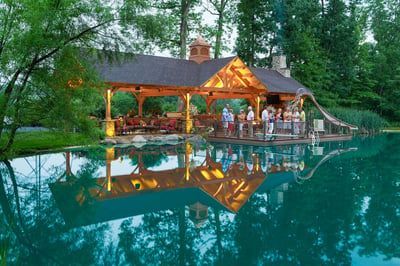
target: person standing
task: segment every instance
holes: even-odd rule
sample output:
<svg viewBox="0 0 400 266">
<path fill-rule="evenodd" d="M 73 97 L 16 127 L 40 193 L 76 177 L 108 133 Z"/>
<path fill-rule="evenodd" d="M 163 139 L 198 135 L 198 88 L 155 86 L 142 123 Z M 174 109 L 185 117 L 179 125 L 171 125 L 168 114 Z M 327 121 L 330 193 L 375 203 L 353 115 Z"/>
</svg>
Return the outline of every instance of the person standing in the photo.
<svg viewBox="0 0 400 266">
<path fill-rule="evenodd" d="M 239 134 L 239 138 L 242 138 L 243 136 L 243 127 L 246 117 L 246 115 L 243 109 L 241 109 L 239 114 L 238 116 Z"/>
<path fill-rule="evenodd" d="M 261 119 L 263 124 L 263 131 L 265 135 L 266 135 L 268 131 L 269 115 L 267 108 L 267 106 L 265 105 L 261 115 Z"/>
<path fill-rule="evenodd" d="M 221 119 L 224 132 L 224 136 L 227 136 L 228 132 L 228 127 L 230 115 L 229 114 L 229 104 L 226 104 L 222 111 L 222 115 Z"/>
<path fill-rule="evenodd" d="M 234 128 L 234 117 L 233 110 L 231 109 L 229 109 L 228 126 L 228 136 L 229 138 L 232 134 L 233 136 Z"/>
<path fill-rule="evenodd" d="M 282 118 L 282 109 L 280 108 L 279 107 L 275 116 L 276 127 L 277 129 L 277 133 L 281 133 L 282 131 L 283 126 L 282 123 L 283 119 Z"/>
<path fill-rule="evenodd" d="M 254 117 L 254 113 L 251 106 L 248 106 L 247 122 L 248 122 L 249 137 L 253 137 L 253 125 Z"/>
<path fill-rule="evenodd" d="M 269 121 L 268 130 L 268 134 L 272 134 L 274 129 L 274 123 L 275 121 L 273 111 L 270 109 L 268 112 L 268 123 Z"/>
<path fill-rule="evenodd" d="M 287 133 L 291 133 L 291 128 L 292 128 L 291 124 L 292 120 L 292 113 L 289 107 L 286 107 L 286 109 L 284 113 L 283 114 L 284 129 L 286 132 Z"/>
</svg>

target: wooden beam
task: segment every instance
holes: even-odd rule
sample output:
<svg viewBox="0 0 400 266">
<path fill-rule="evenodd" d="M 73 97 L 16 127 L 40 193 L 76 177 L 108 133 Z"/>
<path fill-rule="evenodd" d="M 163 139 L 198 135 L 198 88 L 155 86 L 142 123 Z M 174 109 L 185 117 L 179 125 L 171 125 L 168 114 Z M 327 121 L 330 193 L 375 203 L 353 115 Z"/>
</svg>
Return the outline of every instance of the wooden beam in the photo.
<svg viewBox="0 0 400 266">
<path fill-rule="evenodd" d="M 145 97 L 141 95 L 140 95 L 138 99 L 138 116 L 141 117 L 143 116 L 143 104 L 146 98 L 147 97 Z"/>
<path fill-rule="evenodd" d="M 224 92 L 243 93 L 248 93 L 257 94 L 265 92 L 266 91 L 252 86 L 251 87 L 247 87 L 243 88 L 244 87 L 236 88 L 224 88 L 226 87 L 220 88 L 201 87 L 199 88 L 210 92 Z"/>
<path fill-rule="evenodd" d="M 241 73 L 240 72 L 235 70 L 236 69 L 232 69 L 232 70 L 236 75 L 238 78 L 245 86 L 250 87 L 251 85 L 249 81 L 243 78 Z"/>
<path fill-rule="evenodd" d="M 207 97 L 206 102 L 206 113 L 209 114 L 211 113 L 211 107 L 212 103 L 216 100 L 209 97 Z"/>
<path fill-rule="evenodd" d="M 211 96 L 207 97 L 211 100 L 224 99 L 254 99 L 254 94 L 230 94 L 224 93 L 222 94 L 214 93 L 213 96 Z"/>
</svg>

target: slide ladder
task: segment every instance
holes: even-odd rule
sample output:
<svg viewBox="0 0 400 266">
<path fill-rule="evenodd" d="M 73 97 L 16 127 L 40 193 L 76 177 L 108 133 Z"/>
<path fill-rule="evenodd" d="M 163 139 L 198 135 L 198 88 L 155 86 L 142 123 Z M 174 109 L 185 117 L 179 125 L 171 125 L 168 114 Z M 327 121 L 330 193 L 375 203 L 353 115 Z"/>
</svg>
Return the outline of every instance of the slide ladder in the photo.
<svg viewBox="0 0 400 266">
<path fill-rule="evenodd" d="M 358 127 L 345 122 L 337 118 L 331 114 L 317 102 L 313 94 L 303 88 L 299 88 L 297 91 L 296 96 L 291 106 L 297 106 L 302 96 L 306 96 L 309 97 L 316 107 L 329 122 L 337 126 L 347 128 L 353 131 L 354 130 L 358 130 Z"/>
</svg>

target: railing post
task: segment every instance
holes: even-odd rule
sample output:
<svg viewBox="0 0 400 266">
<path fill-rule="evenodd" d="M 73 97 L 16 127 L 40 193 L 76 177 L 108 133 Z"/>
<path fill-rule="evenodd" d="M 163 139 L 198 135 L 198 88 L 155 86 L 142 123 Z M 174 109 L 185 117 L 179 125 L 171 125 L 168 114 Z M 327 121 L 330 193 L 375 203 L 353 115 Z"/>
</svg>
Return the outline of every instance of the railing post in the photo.
<svg viewBox="0 0 400 266">
<path fill-rule="evenodd" d="M 261 121 L 263 122 L 263 139 L 266 140 L 267 130 L 268 123 L 267 122 L 269 121 L 266 120 Z"/>
<path fill-rule="evenodd" d="M 293 119 L 290 123 L 291 127 L 290 125 L 291 133 L 293 136 L 294 134 L 294 124 Z"/>
<path fill-rule="evenodd" d="M 253 125 L 253 121 L 248 121 L 248 128 L 249 134 L 248 132 L 249 136 L 249 137 L 253 137 L 254 134 L 253 129 L 254 131 Z"/>
</svg>

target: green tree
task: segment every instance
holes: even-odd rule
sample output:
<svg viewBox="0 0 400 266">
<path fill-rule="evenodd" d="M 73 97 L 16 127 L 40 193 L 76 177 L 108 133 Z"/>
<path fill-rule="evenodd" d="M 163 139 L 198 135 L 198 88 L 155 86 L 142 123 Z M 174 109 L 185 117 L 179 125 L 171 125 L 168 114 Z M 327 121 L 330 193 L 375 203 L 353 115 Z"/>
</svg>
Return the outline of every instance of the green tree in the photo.
<svg viewBox="0 0 400 266">
<path fill-rule="evenodd" d="M 236 50 L 239 56 L 250 66 L 266 66 L 269 62 L 267 56 L 271 56 L 274 46 L 273 46 L 276 34 L 277 26 L 274 16 L 270 16 L 274 11 L 274 6 L 273 1 L 251 0 L 240 0 L 237 6 L 236 23 L 238 30 L 238 36 L 236 40 Z"/>
<path fill-rule="evenodd" d="M 134 50 L 137 43 L 146 38 L 154 36 L 142 34 L 153 29 L 145 27 L 155 17 L 150 14 L 142 12 L 148 7 L 145 1 L 136 1 L 126 0 L 114 5 L 108 5 L 100 0 L 93 0 L 81 2 L 71 1 L 55 1 L 46 0 L 34 1 L 26 0 L 18 1 L 10 0 L 1 2 L 0 17 L 0 137 L 6 139 L 4 146 L 0 148 L 0 153 L 10 149 L 17 129 L 27 120 L 23 112 L 27 100 L 34 102 L 41 97 L 43 101 L 55 99 L 54 94 L 59 98 L 58 103 L 70 97 L 71 108 L 64 108 L 64 117 L 69 117 L 67 111 L 80 107 L 81 117 L 88 113 L 88 109 L 83 105 L 82 98 L 74 99 L 75 93 L 70 93 L 65 87 L 75 88 L 79 91 L 82 84 L 86 89 L 95 79 L 93 74 L 82 70 L 80 66 L 82 60 L 78 50 L 71 51 L 70 47 L 100 47 L 117 49 L 127 47 Z M 61 56 L 67 51 L 76 61 Z M 127 38 L 134 33 L 142 38 Z M 60 83 L 64 77 L 70 77 L 64 84 Z M 129 17 L 125 11 L 128 7 L 130 11 Z M 68 68 L 72 63 L 76 67 Z M 57 82 L 50 82 L 55 77 Z M 56 92 L 51 96 L 46 94 Z M 52 89 L 46 90 L 49 85 Z M 43 113 L 35 116 L 40 117 Z"/>
<path fill-rule="evenodd" d="M 155 9 L 159 18 L 163 18 L 163 35 L 160 39 L 158 44 L 161 49 L 166 49 L 179 58 L 184 59 L 187 57 L 187 41 L 190 33 L 200 26 L 200 16 L 196 9 L 200 2 L 199 0 L 163 0 L 161 1 L 154 1 L 152 5 Z"/>
<path fill-rule="evenodd" d="M 322 104 L 329 105 L 336 99 L 335 92 L 331 92 L 329 87 L 331 75 L 328 69 L 328 64 L 329 60 L 321 45 L 319 34 L 321 27 L 321 8 L 318 2 L 311 0 L 302 1 L 298 0 L 288 1 L 284 4 L 283 34 L 283 42 L 284 52 L 287 56 L 292 68 L 292 73 L 293 77 L 300 81 L 306 86 L 312 89 Z"/>
<path fill-rule="evenodd" d="M 358 46 L 361 39 L 360 33 L 362 33 L 356 29 L 358 24 L 356 13 L 357 7 L 354 1 L 350 1 L 348 5 L 342 0 L 333 0 L 328 2 L 325 14 L 322 19 L 323 26 L 321 38 L 323 48 L 324 48 L 329 59 L 328 64 L 329 71 L 332 73 L 331 88 L 339 94 L 345 100 L 350 94 L 352 84 L 355 78 L 355 70 Z"/>
<path fill-rule="evenodd" d="M 374 64 L 372 74 L 376 82 L 374 87 L 374 91 L 378 96 L 379 103 L 377 107 L 379 113 L 391 119 L 400 120 L 400 112 L 398 108 L 400 101 L 400 48 L 398 44 L 400 41 L 400 33 L 399 29 L 400 21 L 400 6 L 394 1 L 389 1 L 385 2 L 381 1 L 372 0 L 367 2 L 370 20 L 370 28 L 375 42 L 374 47 L 375 52 L 373 59 Z"/>
<path fill-rule="evenodd" d="M 208 0 L 205 5 L 205 9 L 212 15 L 216 16 L 215 26 L 211 28 L 211 32 L 214 37 L 215 35 L 214 50 L 214 58 L 219 58 L 221 54 L 222 50 L 224 50 L 223 41 L 223 35 L 227 30 L 232 31 L 231 23 L 233 19 L 233 15 L 235 12 L 235 5 L 237 5 L 236 0 Z"/>
</svg>

